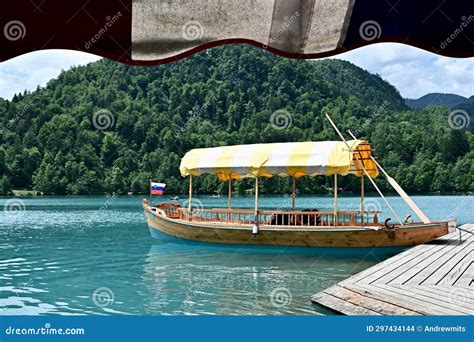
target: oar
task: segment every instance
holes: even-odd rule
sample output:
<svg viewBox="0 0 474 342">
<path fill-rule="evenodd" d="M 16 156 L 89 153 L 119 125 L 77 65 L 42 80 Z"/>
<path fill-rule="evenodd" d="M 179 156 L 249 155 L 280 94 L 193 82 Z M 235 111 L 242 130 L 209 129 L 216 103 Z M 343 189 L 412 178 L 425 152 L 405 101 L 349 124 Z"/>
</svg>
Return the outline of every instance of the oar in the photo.
<svg viewBox="0 0 474 342">
<path fill-rule="evenodd" d="M 357 156 L 355 156 L 360 166 L 366 175 L 381 197 L 385 202 L 398 221 L 399 221 L 400 225 L 404 225 L 403 224 L 401 220 L 380 190 L 373 179 L 369 174 L 362 163 Z M 337 127 L 328 114 L 326 113 L 325 115 L 341 139 L 345 144 L 349 150 L 351 153 L 352 149 L 349 145 L 346 140 Z"/>
<path fill-rule="evenodd" d="M 408 205 L 425 224 L 429 224 L 431 222 L 427 217 L 407 194 L 396 181 L 396 180 L 389 176 L 387 173 L 375 159 L 372 155 L 370 157 L 385 176 L 390 185 L 394 188 L 397 192 L 405 201 Z M 348 129 L 348 134 L 354 139 L 358 140 L 353 133 Z"/>
</svg>

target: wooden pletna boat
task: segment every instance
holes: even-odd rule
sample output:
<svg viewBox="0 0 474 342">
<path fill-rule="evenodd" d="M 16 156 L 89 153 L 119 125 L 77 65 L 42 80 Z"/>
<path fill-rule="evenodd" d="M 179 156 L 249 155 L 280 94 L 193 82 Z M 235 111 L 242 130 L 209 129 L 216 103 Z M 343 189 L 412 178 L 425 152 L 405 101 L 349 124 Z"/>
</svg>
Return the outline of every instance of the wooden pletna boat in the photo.
<svg viewBox="0 0 474 342">
<path fill-rule="evenodd" d="M 173 203 L 163 203 L 153 206 L 150 200 L 143 199 L 143 207 L 152 237 L 170 237 L 209 243 L 295 247 L 393 247 L 418 245 L 447 234 L 456 225 L 454 220 L 430 221 L 401 188 L 395 180 L 386 174 L 372 154 L 372 149 L 369 141 L 359 140 L 351 133 L 353 140 L 346 141 L 332 121 L 328 118 L 343 141 L 279 143 L 229 146 L 190 150 L 182 159 L 180 169 L 182 176 L 189 176 L 189 198 L 186 207 Z M 296 209 L 295 182 L 301 176 L 334 176 L 334 208 L 329 211 Z M 193 207 L 192 178 L 203 174 L 215 174 L 220 180 L 228 182 L 228 208 L 210 208 Z M 292 210 L 259 208 L 259 178 L 272 176 L 292 177 Z M 361 198 L 359 210 L 339 210 L 337 203 L 337 178 L 345 175 L 355 175 L 361 178 Z M 381 170 L 389 182 L 422 221 L 411 222 L 408 216 L 402 221 L 383 195 L 374 181 Z M 255 179 L 255 207 L 251 209 L 232 209 L 232 181 L 249 177 Z M 364 183 L 368 178 L 397 220 L 393 224 L 389 218 L 379 223 L 380 211 L 364 209 Z"/>
</svg>

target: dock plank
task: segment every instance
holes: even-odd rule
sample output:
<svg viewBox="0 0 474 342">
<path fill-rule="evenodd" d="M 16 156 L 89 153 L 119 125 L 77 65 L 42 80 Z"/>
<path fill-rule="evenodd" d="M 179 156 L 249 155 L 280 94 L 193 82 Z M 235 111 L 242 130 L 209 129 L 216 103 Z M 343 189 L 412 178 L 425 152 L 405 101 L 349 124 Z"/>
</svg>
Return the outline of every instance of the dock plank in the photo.
<svg viewBox="0 0 474 342">
<path fill-rule="evenodd" d="M 337 297 L 335 297 L 329 294 L 315 294 L 312 298 L 313 301 L 317 301 L 319 303 L 323 306 L 331 309 L 334 307 L 338 307 L 338 312 L 349 315 L 382 315 L 375 311 L 368 310 L 362 307 L 353 304 Z"/>
<path fill-rule="evenodd" d="M 381 304 L 379 300 L 374 300 L 365 296 L 363 296 L 356 292 L 347 289 L 339 286 L 335 287 L 331 287 L 324 292 L 333 296 L 341 299 L 368 310 L 377 312 L 384 315 L 413 315 L 414 312 L 405 308 L 398 306 L 392 304 L 386 303 Z"/>
<path fill-rule="evenodd" d="M 453 248 L 455 248 L 455 245 L 448 244 L 450 245 L 444 245 L 439 248 L 435 248 L 428 253 L 424 253 L 423 255 L 419 255 L 403 265 L 392 272 L 388 272 L 378 279 L 377 278 L 377 282 L 381 283 L 392 284 L 402 284 L 406 281 L 414 277 L 427 267 L 429 267 L 436 263 L 434 262 L 447 253 Z"/>
<path fill-rule="evenodd" d="M 474 286 L 474 262 L 472 259 L 472 255 L 471 257 L 471 261 L 468 267 L 458 280 L 454 283 L 455 286 L 464 287 Z"/>
<path fill-rule="evenodd" d="M 353 282 L 353 281 L 365 279 L 364 282 L 370 282 L 378 278 L 376 277 L 387 273 L 386 268 L 387 265 L 391 265 L 393 272 L 405 263 L 417 258 L 420 255 L 437 249 L 442 248 L 432 243 L 428 243 L 414 247 L 413 247 L 397 255 L 397 258 L 390 258 L 372 267 L 353 276 L 346 280 Z M 445 243 L 451 245 L 453 245 L 459 241 L 460 233 L 463 240 L 467 240 L 473 236 L 467 232 L 461 231 L 457 231 L 436 239 L 436 243 Z"/>
<path fill-rule="evenodd" d="M 392 261 L 393 258 L 390 258 L 374 266 L 351 277 L 343 281 L 348 283 L 358 282 L 369 283 L 379 278 L 387 273 L 386 268 L 387 266 L 391 265 L 393 271 L 418 255 L 427 252 L 431 249 L 435 248 L 435 246 L 431 246 L 423 245 L 422 248 L 416 249 L 418 250 L 412 252 L 413 248 L 398 254 L 399 258 Z"/>
<path fill-rule="evenodd" d="M 462 225 L 462 231 L 457 230 L 433 242 L 414 247 L 386 260 L 339 283 L 312 296 L 311 301 L 347 315 L 459 315 L 474 315 L 474 224 Z"/>
<path fill-rule="evenodd" d="M 447 253 L 456 249 L 459 244 L 458 234 L 454 233 L 436 240 L 437 243 L 442 242 L 446 244 L 429 244 L 421 245 L 405 251 L 407 257 L 403 256 L 394 260 L 391 257 L 384 266 L 391 264 L 391 268 L 388 272 L 385 266 L 378 273 L 379 277 L 377 278 L 369 277 L 365 278 L 364 282 L 369 283 L 376 281 L 384 281 L 383 276 L 391 280 L 392 281 L 403 275 L 407 275 L 409 277 L 422 269 L 420 264 L 424 262 L 429 265 L 432 260 L 434 260 L 444 253 Z M 466 239 L 471 236 L 465 232 L 461 232 Z M 431 248 L 425 248 L 431 246 Z"/>
<path fill-rule="evenodd" d="M 443 261 L 437 263 L 433 263 L 433 265 L 425 268 L 419 275 L 419 279 L 411 279 L 403 284 L 433 285 L 437 284 L 444 276 L 451 269 L 464 257 L 464 252 L 474 247 L 474 242 L 469 242 L 461 246 L 459 250 L 454 250 L 454 249 L 444 256 Z"/>
<path fill-rule="evenodd" d="M 460 248 L 458 241 L 438 249 L 423 259 L 417 259 L 403 272 L 399 272 L 397 276 L 387 281 L 387 284 L 393 283 L 394 284 L 406 284 L 410 282 L 416 284 L 422 283 L 425 278 L 424 274 L 430 274 L 437 271 L 442 265 L 450 260 L 454 257 L 464 254 L 459 252 L 466 247 L 461 246 Z"/>
<path fill-rule="evenodd" d="M 397 293 L 406 293 L 407 290 L 414 296 L 419 299 L 431 304 L 451 310 L 452 310 L 453 314 L 457 314 L 472 315 L 474 314 L 474 309 L 470 308 L 468 302 L 462 303 L 465 305 L 460 305 L 454 302 L 450 293 L 441 294 L 438 292 L 432 291 L 431 289 L 424 286 L 410 286 L 396 285 L 391 287 L 392 290 L 394 286 L 400 291 Z"/>
<path fill-rule="evenodd" d="M 392 303 L 406 308 L 412 311 L 417 311 L 425 315 L 461 315 L 463 312 L 447 308 L 443 305 L 435 305 L 430 301 L 415 294 L 411 292 L 401 291 L 392 286 L 386 286 L 378 283 L 377 286 L 372 286 L 365 284 L 362 286 L 358 285 L 357 288 L 364 290 L 372 297 L 377 296 L 378 299 L 388 303 Z"/>
<path fill-rule="evenodd" d="M 472 262 L 472 256 L 471 258 L 472 252 L 471 254 L 472 250 L 470 250 L 470 252 L 464 255 L 464 257 L 460 259 L 458 263 L 446 274 L 446 276 L 441 279 L 436 285 L 446 286 L 449 285 L 454 285 L 456 282 L 464 273 L 469 267 L 469 266 Z"/>
<path fill-rule="evenodd" d="M 462 309 L 474 310 L 474 298 L 469 298 L 469 289 L 465 289 L 460 286 L 453 287 L 447 292 L 445 287 L 441 287 L 434 285 L 426 285 L 412 288 L 418 288 L 417 292 L 418 291 L 424 291 L 439 298 L 440 301 L 446 301 L 450 303 L 455 303 Z"/>
</svg>

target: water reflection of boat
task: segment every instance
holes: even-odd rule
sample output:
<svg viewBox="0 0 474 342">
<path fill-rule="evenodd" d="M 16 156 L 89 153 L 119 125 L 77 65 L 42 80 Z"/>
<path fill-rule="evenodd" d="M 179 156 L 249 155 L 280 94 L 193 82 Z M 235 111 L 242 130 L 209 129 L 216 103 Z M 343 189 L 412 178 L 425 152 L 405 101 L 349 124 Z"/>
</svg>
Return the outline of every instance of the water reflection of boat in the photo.
<svg viewBox="0 0 474 342">
<path fill-rule="evenodd" d="M 173 251 L 174 254 L 178 249 L 189 253 L 190 249 L 195 253 L 201 250 L 204 254 L 219 253 L 231 256 L 233 254 L 258 255 L 266 255 L 274 257 L 280 255 L 310 257 L 316 256 L 319 257 L 327 257 L 339 259 L 348 259 L 352 258 L 360 260 L 361 255 L 365 260 L 372 261 L 380 261 L 380 258 L 388 258 L 406 249 L 406 247 L 388 247 L 380 249 L 375 249 L 371 247 L 365 247 L 348 249 L 344 247 L 293 247 L 289 249 L 287 246 L 266 245 L 254 245 L 250 244 L 244 245 L 228 244 L 206 243 L 204 244 L 200 241 L 186 239 L 182 239 L 154 230 L 150 229 L 151 236 L 160 241 L 160 243 L 154 245 L 152 250 L 158 253 L 168 253 L 165 251 Z M 218 264 L 218 260 L 216 260 L 216 265 Z"/>
<path fill-rule="evenodd" d="M 318 314 L 307 299 L 313 292 L 374 264 L 380 260 L 380 256 L 369 260 L 356 255 L 352 256 L 331 254 L 310 257 L 308 253 L 312 248 L 293 248 L 282 253 L 284 247 L 253 246 L 213 245 L 174 239 L 169 242 L 158 241 L 151 246 L 144 264 L 144 282 L 149 290 L 148 305 L 152 312 L 163 312 L 175 314 L 213 314 L 230 315 L 241 314 L 264 315 L 281 313 L 306 314 Z M 272 302 L 271 293 L 282 288 L 287 289 L 292 295 L 291 306 L 275 307 Z M 312 267 L 317 260 L 318 267 Z"/>
<path fill-rule="evenodd" d="M 411 246 L 423 243 L 447 234 L 450 226 L 455 225 L 455 221 L 430 221 L 401 188 L 396 181 L 387 174 L 373 156 L 371 145 L 366 141 L 355 139 L 346 141 L 334 125 L 343 141 L 333 141 L 261 144 L 217 147 L 191 150 L 182 159 L 180 169 L 182 176 L 190 176 L 188 205 L 186 208 L 174 203 L 163 203 L 154 207 L 147 200 L 143 200 L 143 206 L 152 236 L 156 237 L 165 234 L 178 238 L 203 242 L 248 245 L 260 245 L 302 247 L 380 247 Z M 323 211 L 316 209 L 296 210 L 296 181 L 300 176 L 334 176 L 334 209 L 329 211 Z M 228 182 L 228 208 L 193 208 L 192 195 L 192 178 L 202 174 L 215 174 L 222 180 Z M 266 210 L 258 207 L 259 178 L 274 176 L 292 177 L 292 210 Z M 374 180 L 381 170 L 390 183 L 422 221 L 416 222 L 402 221 L 384 197 Z M 337 203 L 338 193 L 337 176 L 353 175 L 361 178 L 361 201 L 359 210 L 339 210 Z M 255 209 L 232 209 L 232 179 L 255 178 Z M 364 181 L 366 177 L 389 207 L 397 221 L 392 224 L 388 218 L 381 224 L 378 219 L 381 212 L 378 208 L 365 208 L 364 197 Z"/>
</svg>

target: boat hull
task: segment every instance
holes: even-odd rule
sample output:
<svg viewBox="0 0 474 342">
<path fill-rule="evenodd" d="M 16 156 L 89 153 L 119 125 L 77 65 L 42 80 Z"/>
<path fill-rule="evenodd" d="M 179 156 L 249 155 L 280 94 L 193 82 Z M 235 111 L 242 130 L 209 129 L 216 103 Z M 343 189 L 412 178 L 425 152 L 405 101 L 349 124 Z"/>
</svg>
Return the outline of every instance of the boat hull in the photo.
<svg viewBox="0 0 474 342">
<path fill-rule="evenodd" d="M 171 237 L 188 240 L 210 243 L 249 245 L 261 245 L 295 247 L 395 247 L 412 246 L 425 243 L 449 233 L 448 222 L 438 222 L 430 224 L 418 224 L 406 225 L 392 232 L 367 228 L 315 228 L 311 229 L 302 227 L 278 228 L 267 226 L 260 227 L 258 234 L 253 237 L 251 225 L 228 226 L 217 223 L 209 223 L 205 224 L 169 218 L 144 206 L 146 218 L 152 237 L 163 239 Z"/>
</svg>

